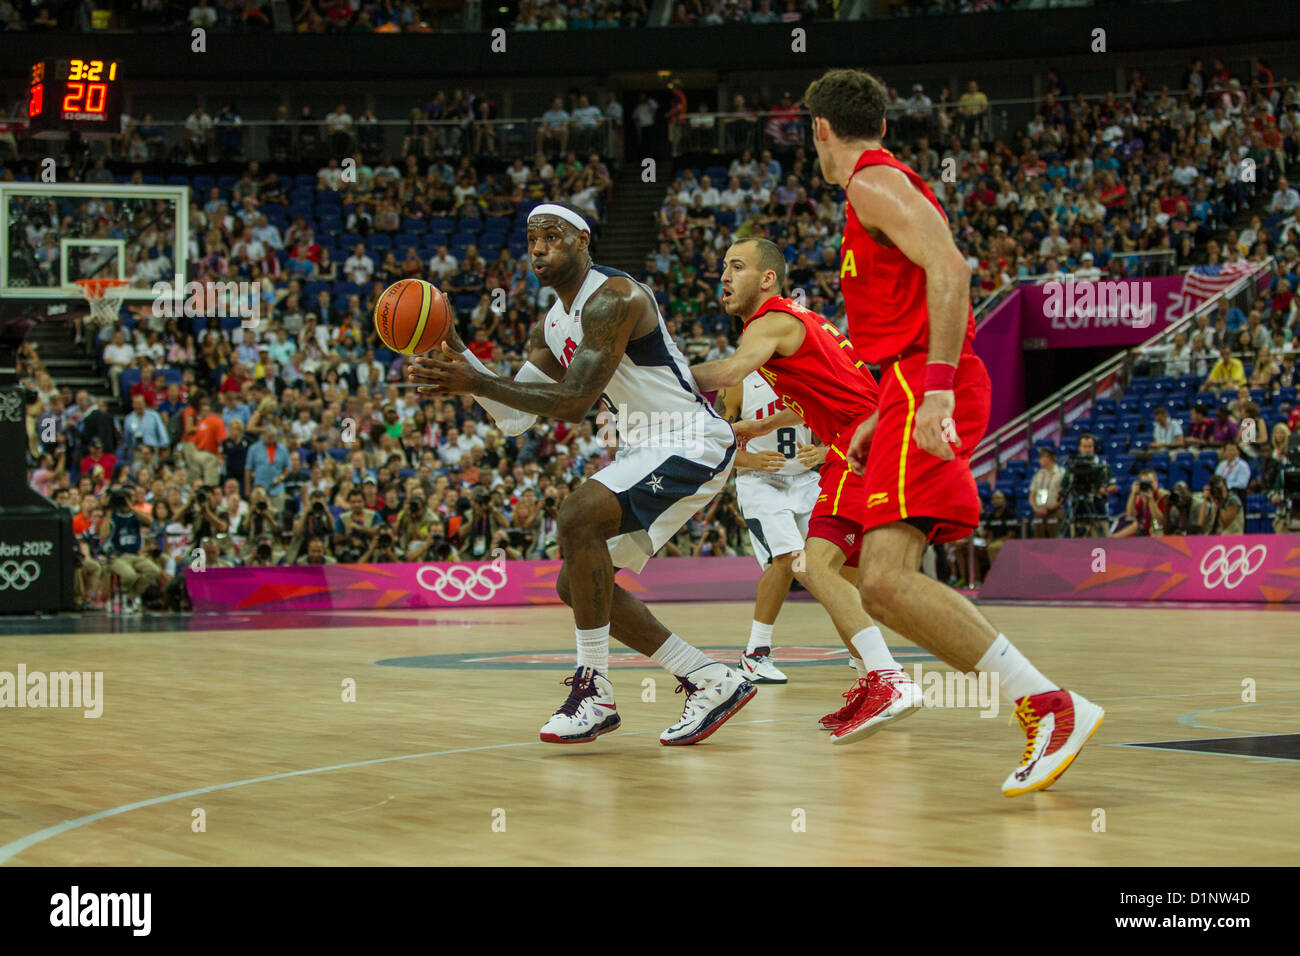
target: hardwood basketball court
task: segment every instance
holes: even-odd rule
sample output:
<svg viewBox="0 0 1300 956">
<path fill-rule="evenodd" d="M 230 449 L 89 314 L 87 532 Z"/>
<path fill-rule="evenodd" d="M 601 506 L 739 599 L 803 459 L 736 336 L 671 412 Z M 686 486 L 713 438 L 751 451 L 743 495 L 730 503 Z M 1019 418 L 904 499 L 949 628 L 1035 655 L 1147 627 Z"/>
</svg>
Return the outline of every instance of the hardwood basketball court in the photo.
<svg viewBox="0 0 1300 956">
<path fill-rule="evenodd" d="M 192 619 L 189 630 L 0 636 L 0 672 L 103 671 L 103 714 L 91 720 L 79 709 L 0 709 L 5 786 L 0 803 L 0 861 L 7 865 L 312 865 L 693 864 L 1295 865 L 1300 853 L 1285 835 L 1300 832 L 1300 665 L 1295 661 L 1296 613 L 1282 610 L 988 606 L 983 610 L 1047 674 L 1104 705 L 1107 720 L 1067 774 L 1050 791 L 1007 800 L 998 786 L 1020 758 L 1025 741 L 1004 703 L 993 720 L 973 709 L 931 708 L 859 744 L 833 747 L 815 724 L 854 679 L 823 611 L 813 603 L 790 602 L 777 624 L 777 659 L 791 684 L 765 687 L 729 724 L 699 746 L 667 748 L 656 737 L 681 714 L 673 678 L 654 665 L 612 667 L 624 729 L 585 746 L 542 745 L 536 731 L 568 692 L 559 683 L 574 667 L 571 615 L 562 607 L 425 612 L 343 612 L 316 617 Z M 656 605 L 656 615 L 694 644 L 735 657 L 747 634 L 751 607 L 745 604 Z M 908 670 L 948 668 L 887 632 Z M 1243 702 L 1243 681 L 1255 681 L 1255 702 Z M 343 702 L 346 680 L 355 681 L 355 702 Z"/>
</svg>

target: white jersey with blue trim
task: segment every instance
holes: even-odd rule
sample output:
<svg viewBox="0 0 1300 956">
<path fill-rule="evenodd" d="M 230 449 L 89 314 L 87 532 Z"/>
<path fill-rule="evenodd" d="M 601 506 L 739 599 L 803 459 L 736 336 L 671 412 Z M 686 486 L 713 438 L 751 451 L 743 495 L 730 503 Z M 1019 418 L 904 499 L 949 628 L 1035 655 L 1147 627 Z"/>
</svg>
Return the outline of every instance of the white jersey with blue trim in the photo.
<svg viewBox="0 0 1300 956">
<path fill-rule="evenodd" d="M 600 399 L 601 410 L 616 416 L 619 436 L 625 445 L 640 445 L 652 439 L 660 441 L 679 431 L 687 442 L 703 436 L 725 440 L 731 428 L 700 394 L 685 358 L 669 334 L 651 290 L 622 271 L 593 264 L 568 310 L 558 298 L 543 318 L 546 345 L 566 370 L 583 340 L 581 313 L 587 301 L 611 277 L 629 278 L 649 298 L 658 318 L 657 328 L 642 337 L 628 341 L 626 349 Z"/>
<path fill-rule="evenodd" d="M 812 470 L 797 459 L 798 445 L 809 445 L 815 442 L 812 430 L 805 424 L 801 423 L 796 426 L 788 426 L 750 440 L 746 443 L 746 450 L 752 452 L 778 451 L 788 459 L 786 463 L 778 472 L 746 472 L 755 475 L 792 476 L 802 474 Z M 748 374 L 741 383 L 742 397 L 740 420 L 760 420 L 782 411 L 785 407 L 771 386 L 757 370 Z"/>
</svg>

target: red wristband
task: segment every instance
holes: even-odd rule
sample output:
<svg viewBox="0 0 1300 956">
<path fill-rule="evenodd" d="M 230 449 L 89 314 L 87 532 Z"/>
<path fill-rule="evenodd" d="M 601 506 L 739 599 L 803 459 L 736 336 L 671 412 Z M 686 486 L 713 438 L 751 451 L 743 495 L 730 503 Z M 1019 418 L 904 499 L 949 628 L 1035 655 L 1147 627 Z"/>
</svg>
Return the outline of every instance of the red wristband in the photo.
<svg viewBox="0 0 1300 956">
<path fill-rule="evenodd" d="M 939 362 L 929 362 L 926 367 L 925 392 L 940 391 L 952 391 L 954 385 L 956 366 Z"/>
</svg>

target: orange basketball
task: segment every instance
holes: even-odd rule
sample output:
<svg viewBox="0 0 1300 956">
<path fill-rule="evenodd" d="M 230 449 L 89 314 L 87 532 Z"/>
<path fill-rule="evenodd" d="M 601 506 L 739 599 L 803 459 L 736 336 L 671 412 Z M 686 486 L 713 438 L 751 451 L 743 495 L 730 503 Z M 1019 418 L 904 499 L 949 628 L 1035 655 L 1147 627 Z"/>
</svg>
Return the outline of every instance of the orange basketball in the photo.
<svg viewBox="0 0 1300 956">
<path fill-rule="evenodd" d="M 378 335 L 387 347 L 400 354 L 413 355 L 422 354 L 438 347 L 444 340 L 451 327 L 451 308 L 445 296 L 437 287 L 426 281 L 418 279 L 402 279 L 389 286 L 381 295 L 375 307 L 374 321 Z"/>
</svg>

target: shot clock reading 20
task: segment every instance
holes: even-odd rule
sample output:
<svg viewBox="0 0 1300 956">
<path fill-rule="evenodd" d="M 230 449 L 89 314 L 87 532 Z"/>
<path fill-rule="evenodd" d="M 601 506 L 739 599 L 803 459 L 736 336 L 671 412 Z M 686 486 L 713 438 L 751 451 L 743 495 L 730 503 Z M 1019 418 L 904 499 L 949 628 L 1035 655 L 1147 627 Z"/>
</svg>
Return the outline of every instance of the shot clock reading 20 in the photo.
<svg viewBox="0 0 1300 956">
<path fill-rule="evenodd" d="M 28 109 L 30 132 L 87 132 L 118 133 L 122 105 L 119 62 L 99 59 L 51 59 L 36 63 L 31 68 Z"/>
</svg>

